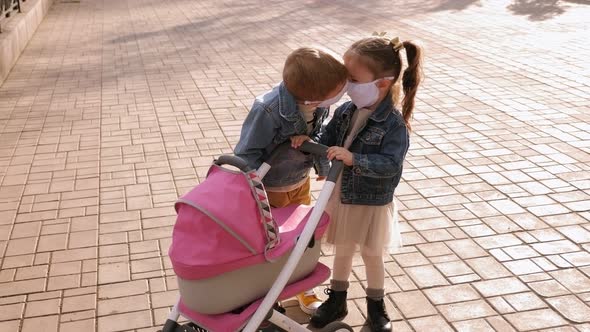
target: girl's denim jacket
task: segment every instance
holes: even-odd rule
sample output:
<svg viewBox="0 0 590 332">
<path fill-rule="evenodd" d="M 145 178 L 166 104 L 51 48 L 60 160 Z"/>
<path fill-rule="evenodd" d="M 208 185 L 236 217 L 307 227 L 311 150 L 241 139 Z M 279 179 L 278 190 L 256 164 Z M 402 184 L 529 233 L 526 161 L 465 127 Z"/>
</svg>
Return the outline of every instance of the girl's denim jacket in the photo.
<svg viewBox="0 0 590 332">
<path fill-rule="evenodd" d="M 369 118 L 364 128 L 360 130 L 349 149 L 353 154 L 353 166 L 344 168 L 342 178 L 341 200 L 343 204 L 371 205 L 376 206 L 385 205 L 392 202 L 395 189 L 400 181 L 402 173 L 404 160 L 409 147 L 409 132 L 401 114 L 394 106 L 388 94 Z M 352 116 L 357 108 L 353 103 L 347 102 L 338 108 L 330 122 L 325 127 L 320 136 L 320 143 L 330 146 L 342 146 L 346 137 Z"/>
<path fill-rule="evenodd" d="M 307 124 L 297 107 L 296 100 L 292 94 L 286 89 L 285 84 L 281 83 L 270 91 L 256 98 L 252 107 L 242 127 L 240 139 L 234 150 L 235 155 L 244 159 L 252 169 L 256 169 L 269 158 L 274 149 L 281 144 L 290 141 L 290 137 L 298 135 L 307 135 Z M 329 170 L 329 161 L 324 157 L 318 157 L 301 153 L 293 149 L 286 149 L 280 148 L 280 155 L 276 156 L 275 162 L 271 163 L 272 168 L 262 181 L 268 187 L 280 187 L 292 185 L 300 182 L 308 176 L 309 170 L 313 167 L 320 176 L 326 176 Z M 320 132 L 321 127 L 329 112 L 328 108 L 317 108 L 315 115 L 315 126 L 313 131 L 309 136 L 315 141 Z"/>
</svg>

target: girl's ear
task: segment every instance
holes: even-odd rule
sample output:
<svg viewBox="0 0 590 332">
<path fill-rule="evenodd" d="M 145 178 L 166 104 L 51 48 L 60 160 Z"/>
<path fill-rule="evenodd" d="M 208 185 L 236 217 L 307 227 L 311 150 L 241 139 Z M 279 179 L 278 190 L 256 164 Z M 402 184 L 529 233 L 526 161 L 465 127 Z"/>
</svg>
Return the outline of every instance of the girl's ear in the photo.
<svg viewBox="0 0 590 332">
<path fill-rule="evenodd" d="M 385 79 L 383 80 L 379 80 L 376 85 L 379 89 L 388 88 L 390 87 L 391 81 L 389 80 L 385 80 Z"/>
</svg>

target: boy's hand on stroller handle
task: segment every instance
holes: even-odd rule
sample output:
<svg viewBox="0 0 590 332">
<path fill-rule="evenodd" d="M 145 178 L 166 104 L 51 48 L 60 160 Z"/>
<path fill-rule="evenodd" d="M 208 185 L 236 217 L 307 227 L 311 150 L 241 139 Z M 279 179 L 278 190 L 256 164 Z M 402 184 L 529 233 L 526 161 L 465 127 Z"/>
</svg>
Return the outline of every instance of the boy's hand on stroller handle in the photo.
<svg viewBox="0 0 590 332">
<path fill-rule="evenodd" d="M 296 149 L 300 147 L 303 143 L 307 141 L 311 141 L 311 139 L 309 136 L 305 135 L 296 135 L 298 136 L 294 136 L 290 137 L 291 142 L 291 146 Z"/>
</svg>

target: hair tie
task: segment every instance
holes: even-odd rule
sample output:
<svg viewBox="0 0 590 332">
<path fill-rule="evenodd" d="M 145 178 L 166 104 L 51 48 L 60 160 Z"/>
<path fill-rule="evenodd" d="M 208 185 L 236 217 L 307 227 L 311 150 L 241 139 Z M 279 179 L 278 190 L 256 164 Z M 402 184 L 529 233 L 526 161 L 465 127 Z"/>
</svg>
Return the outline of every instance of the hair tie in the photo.
<svg viewBox="0 0 590 332">
<path fill-rule="evenodd" d="M 390 44 L 391 44 L 393 49 L 395 52 L 399 52 L 400 50 L 404 49 L 404 46 L 399 37 L 395 37 L 390 40 Z"/>
<path fill-rule="evenodd" d="M 391 39 L 390 39 L 389 43 L 394 51 L 397 52 L 398 52 L 403 49 L 404 49 L 403 42 L 402 43 L 399 37 L 395 37 Z M 373 36 L 384 38 L 387 33 L 388 32 L 373 32 Z"/>
</svg>

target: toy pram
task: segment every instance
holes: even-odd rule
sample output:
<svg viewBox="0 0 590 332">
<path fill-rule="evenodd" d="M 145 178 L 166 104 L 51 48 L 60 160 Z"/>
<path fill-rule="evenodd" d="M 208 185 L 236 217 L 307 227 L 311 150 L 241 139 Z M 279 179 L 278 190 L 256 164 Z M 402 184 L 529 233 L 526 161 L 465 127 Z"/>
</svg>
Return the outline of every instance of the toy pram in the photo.
<svg viewBox="0 0 590 332">
<path fill-rule="evenodd" d="M 273 308 L 276 301 L 286 299 L 320 284 L 329 278 L 330 272 L 325 265 L 318 263 L 320 252 L 320 239 L 327 227 L 330 218 L 324 211 L 343 166 L 339 161 L 333 162 L 329 175 L 314 207 L 299 206 L 271 209 L 261 180 L 271 167 L 266 162 L 257 170 L 250 170 L 243 160 L 234 156 L 222 156 L 213 163 L 205 180 L 177 201 L 175 206 L 178 215 L 173 234 L 169 255 L 178 280 L 180 298 L 170 313 L 162 332 L 187 331 L 176 322 L 181 315 L 200 327 L 199 331 L 224 332 L 243 331 L 256 332 L 263 321 L 269 322 L 286 331 L 310 331 Z M 303 153 L 326 154 L 327 147 L 307 142 L 299 148 Z M 349 326 L 341 322 L 335 322 L 323 328 L 322 331 L 353 331 Z M 233 166 L 239 170 L 227 169 L 224 165 Z"/>
</svg>

